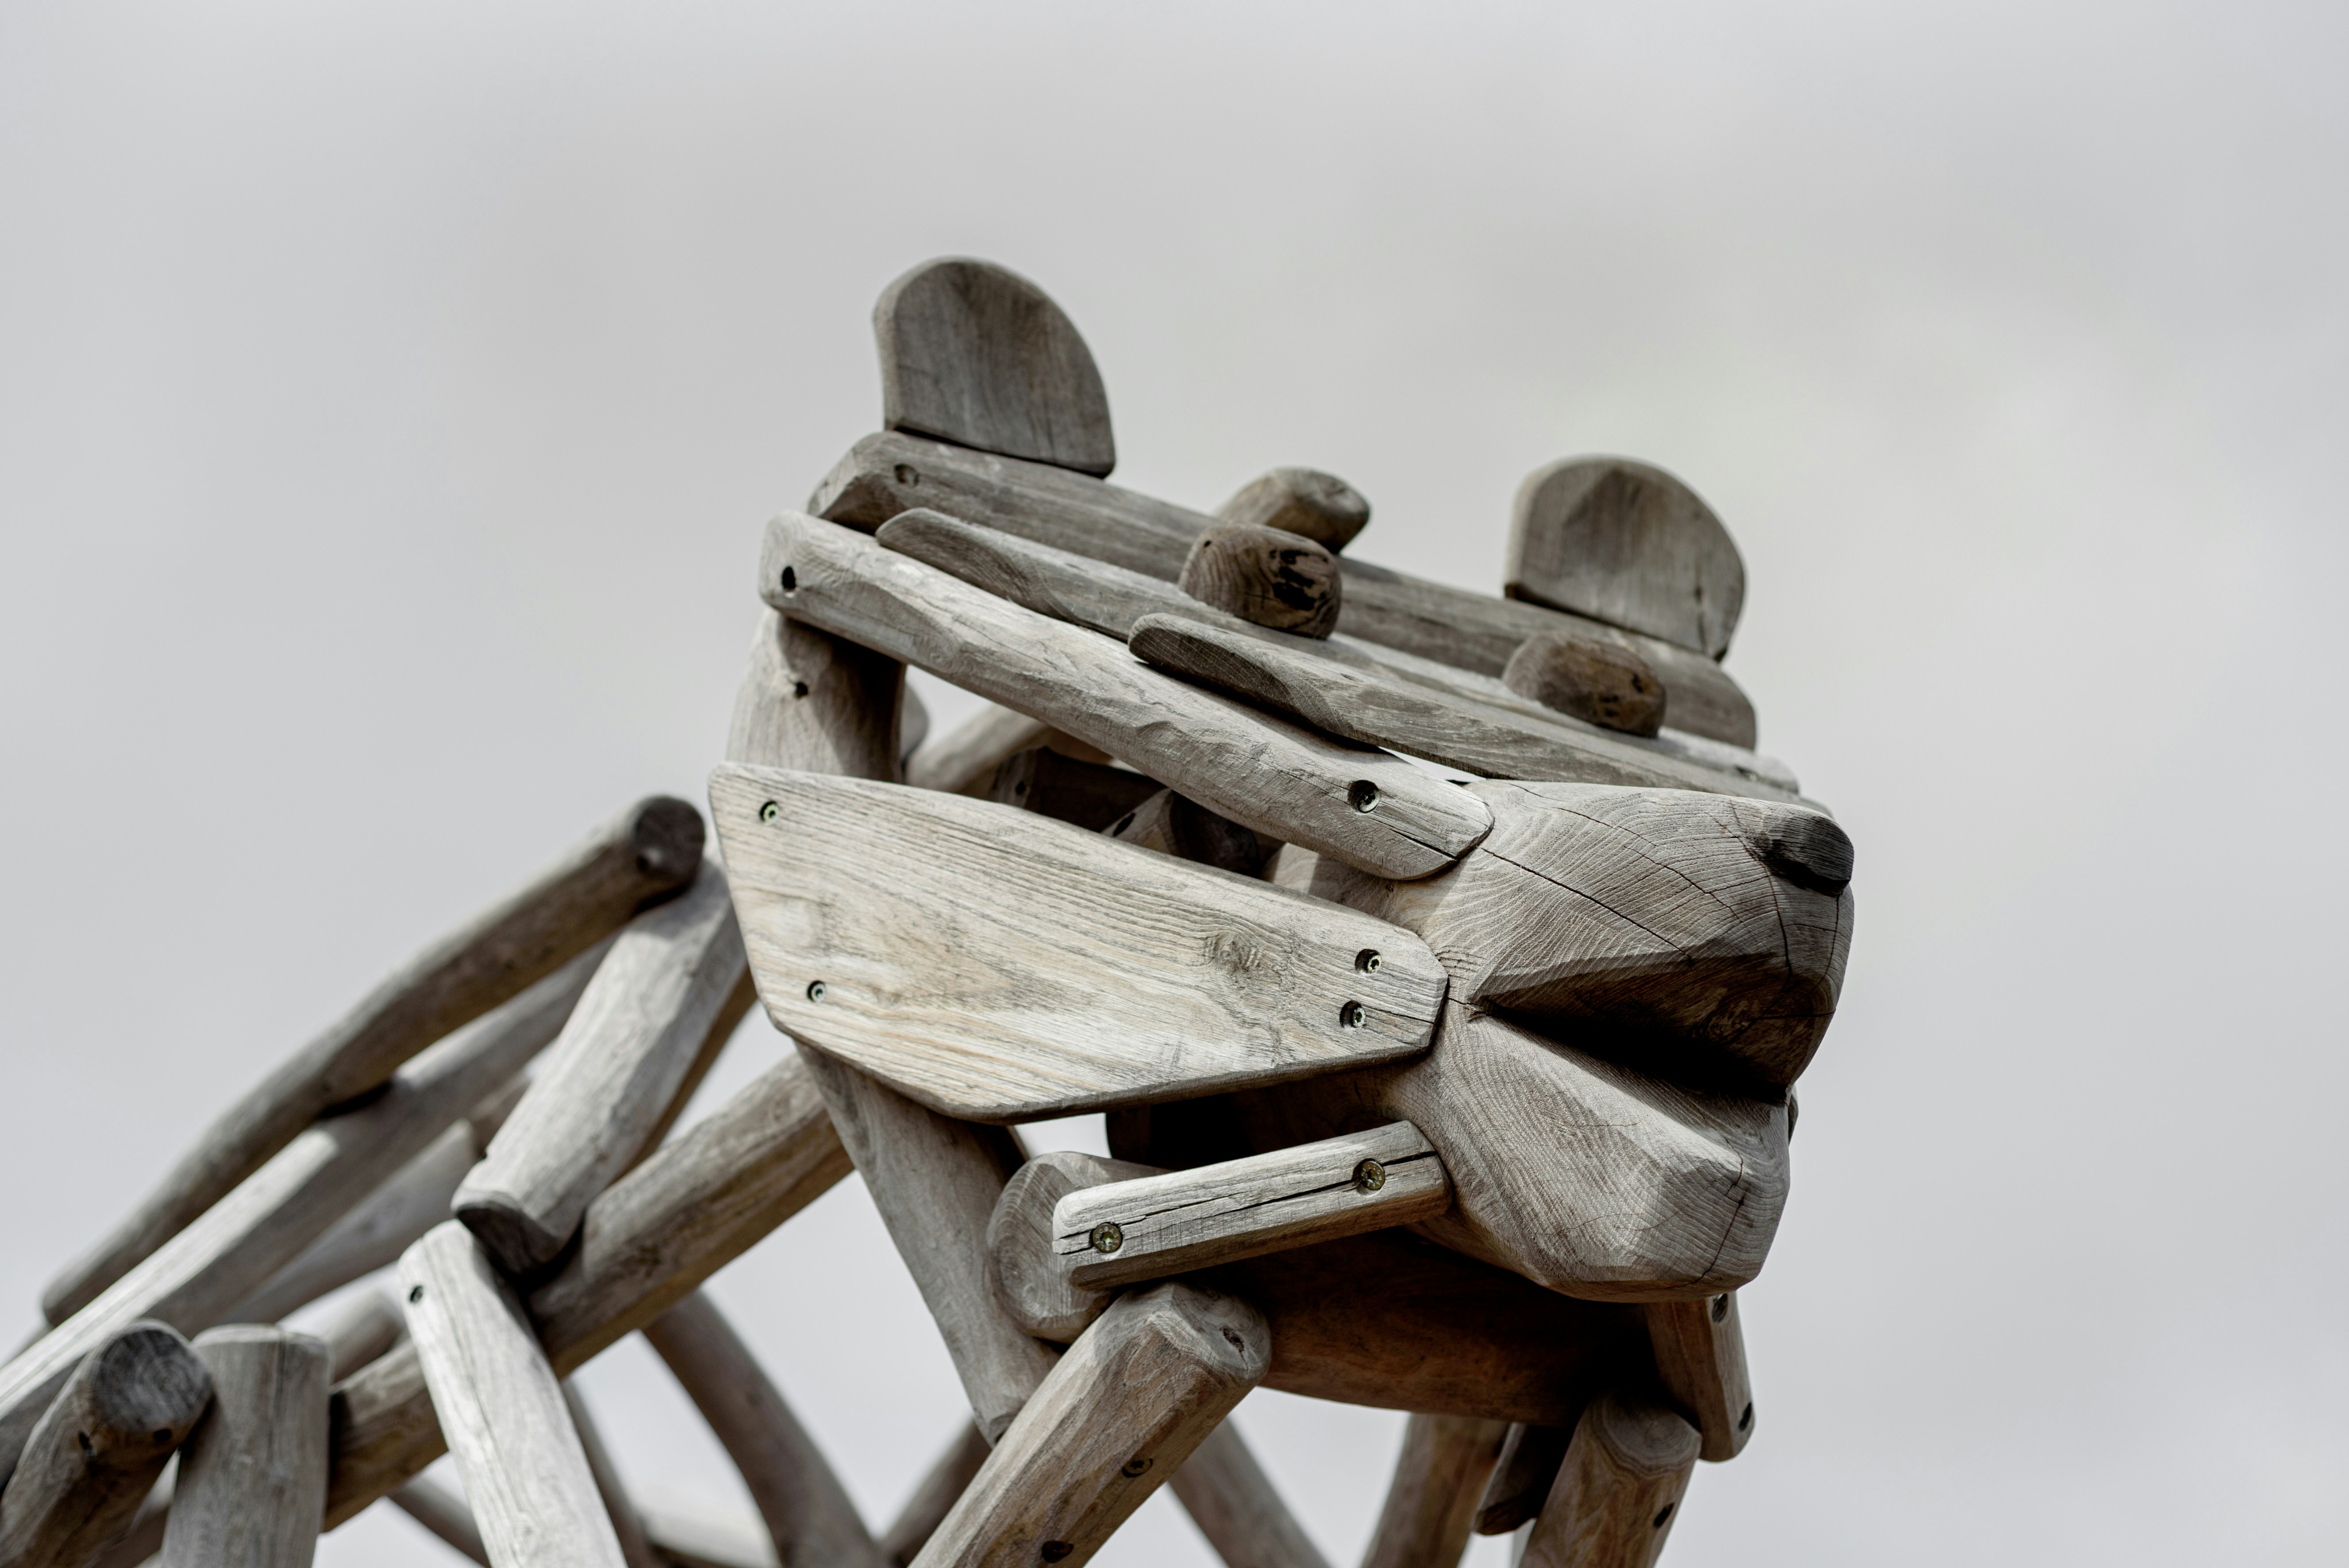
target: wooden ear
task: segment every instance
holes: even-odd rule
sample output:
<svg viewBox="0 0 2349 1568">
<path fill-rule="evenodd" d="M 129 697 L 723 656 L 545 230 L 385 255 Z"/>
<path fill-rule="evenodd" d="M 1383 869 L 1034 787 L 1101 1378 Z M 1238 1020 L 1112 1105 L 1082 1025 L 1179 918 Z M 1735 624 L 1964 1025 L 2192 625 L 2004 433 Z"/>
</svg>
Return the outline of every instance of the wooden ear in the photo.
<svg viewBox="0 0 2349 1568">
<path fill-rule="evenodd" d="M 1507 596 L 1571 612 L 1719 658 L 1726 652 L 1742 608 L 1745 583 L 1743 562 L 1724 526 L 1693 490 L 1665 471 L 1621 458 L 1567 459 L 1537 470 L 1525 480 L 1516 496 L 1505 572 Z"/>
<path fill-rule="evenodd" d="M 941 438 L 968 448 L 1106 477 L 1114 467 L 1114 449 L 1105 389 L 1090 351 L 1068 315 L 1034 284 L 992 262 L 944 257 L 916 266 L 888 286 L 875 305 L 874 318 L 883 380 L 885 426 Z"/>
<path fill-rule="evenodd" d="M 1226 522 L 1260 526 L 1305 537 L 1333 553 L 1340 552 L 1370 521 L 1371 507 L 1360 492 L 1337 476 L 1311 469 L 1289 467 L 1272 469 L 1245 486 L 1219 509 L 1216 515 Z"/>
</svg>

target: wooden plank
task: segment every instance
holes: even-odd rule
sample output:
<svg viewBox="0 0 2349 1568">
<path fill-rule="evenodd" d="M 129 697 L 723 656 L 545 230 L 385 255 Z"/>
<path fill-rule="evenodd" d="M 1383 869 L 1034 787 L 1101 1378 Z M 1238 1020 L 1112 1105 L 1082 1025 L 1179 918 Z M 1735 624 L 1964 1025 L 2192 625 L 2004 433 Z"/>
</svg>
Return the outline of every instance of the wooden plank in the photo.
<svg viewBox="0 0 2349 1568">
<path fill-rule="evenodd" d="M 1086 1189 L 1163 1173 L 1156 1167 L 1064 1150 L 1041 1153 L 1021 1164 L 1004 1185 L 987 1222 L 987 1284 L 993 1298 L 1024 1332 L 1059 1345 L 1071 1342 L 1108 1306 L 1112 1293 L 1107 1288 L 1079 1288 L 1054 1253 L 1054 1208 L 1064 1196 Z"/>
<path fill-rule="evenodd" d="M 323 1340 L 275 1327 L 240 1325 L 212 1329 L 197 1337 L 194 1347 L 212 1377 L 213 1400 L 181 1451 L 161 1554 L 162 1568 L 307 1568 L 315 1551 L 326 1485 L 329 1354 Z"/>
<path fill-rule="evenodd" d="M 600 1196 L 589 1208 L 578 1248 L 554 1277 L 530 1293 L 531 1317 L 557 1372 L 565 1375 L 650 1321 L 847 1175 L 852 1167 L 821 1098 L 800 1059 L 786 1057 Z M 328 1505 L 330 1529 L 421 1470 L 447 1449 L 412 1346 L 401 1345 L 336 1389 L 335 1454 Z"/>
<path fill-rule="evenodd" d="M 1526 1543 L 1519 1568 L 1652 1568 L 1674 1522 L 1702 1444 L 1694 1429 L 1661 1403 L 1610 1391 L 1594 1400 L 1579 1420 L 1558 1475 Z"/>
<path fill-rule="evenodd" d="M 1571 1426 L 1547 1426 L 1513 1423 L 1475 1514 L 1474 1532 L 1487 1535 L 1510 1533 L 1537 1516 L 1554 1481 L 1573 1433 Z"/>
<path fill-rule="evenodd" d="M 711 863 L 684 894 L 637 915 L 615 941 L 514 1112 L 460 1188 L 450 1208 L 510 1274 L 525 1274 L 553 1259 L 570 1240 L 593 1197 L 634 1161 L 698 1059 L 717 1017 L 738 984 L 745 961 L 726 875 Z"/>
<path fill-rule="evenodd" d="M 1630 648 L 1567 632 L 1550 631 L 1529 635 L 1512 655 L 1501 676 L 1506 686 L 1547 707 L 1612 730 L 1642 737 L 1657 735 L 1666 716 L 1666 692 L 1651 667 Z"/>
<path fill-rule="evenodd" d="M 929 509 L 1173 583 L 1197 533 L 1216 521 L 1207 515 L 1056 468 L 973 451 L 895 431 L 861 439 L 818 488 L 806 511 L 869 531 L 914 507 Z M 1561 627 L 1625 643 L 1648 661 L 1668 686 L 1675 725 L 1693 733 L 1749 748 L 1755 743 L 1752 704 L 1716 662 L 1700 652 L 1567 612 L 1441 585 L 1350 558 L 1341 558 L 1344 602 L 1340 634 L 1491 676 L 1499 676 L 1517 645 L 1537 632 Z"/>
<path fill-rule="evenodd" d="M 388 1501 L 453 1549 L 485 1568 L 493 1567 L 469 1505 L 460 1495 L 429 1477 L 420 1476 L 390 1492 Z"/>
<path fill-rule="evenodd" d="M 693 875 L 700 861 L 702 825 L 690 804 L 653 796 L 625 811 L 521 890 L 419 954 L 219 1117 L 150 1195 L 104 1243 L 55 1280 L 44 1295 L 43 1313 L 53 1326 L 72 1316 L 252 1175 L 324 1111 L 377 1088 L 421 1049 L 523 992 L 616 929 L 643 904 L 671 893 Z"/>
<path fill-rule="evenodd" d="M 1672 1402 L 1697 1429 L 1702 1441 L 1702 1459 L 1718 1463 L 1737 1456 L 1753 1434 L 1755 1417 L 1735 1292 L 1728 1292 L 1702 1300 L 1650 1303 L 1643 1307 L 1661 1382 Z"/>
<path fill-rule="evenodd" d="M 1613 1051 L 1651 1071 L 1779 1099 L 1813 1057 L 1835 1012 L 1852 933 L 1851 843 L 1830 818 L 1797 806 L 1701 794 L 1574 784 L 1483 782 L 1467 787 L 1495 810 L 1495 832 L 1447 874 L 1408 883 L 1367 878 L 1325 858 L 1315 871 L 1313 892 L 1418 933 L 1444 959 L 1455 1001 L 1496 1009 L 1572 1039 L 1608 1030 Z"/>
<path fill-rule="evenodd" d="M 7 1568 L 78 1568 L 129 1528 L 174 1450 L 184 1441 L 212 1398 L 212 1381 L 206 1365 L 182 1336 L 166 1325 L 143 1321 L 118 1331 L 83 1360 L 34 1428 L 0 1501 L 0 1564 Z"/>
<path fill-rule="evenodd" d="M 600 954 L 594 950 L 398 1068 L 387 1090 L 363 1109 L 320 1119 L 194 1223 L 181 1232 L 79 1313 L 27 1346 L 0 1370 L 0 1470 L 11 1463 L 32 1424 L 81 1357 L 129 1322 L 150 1317 L 190 1334 L 216 1324 L 431 1141 L 490 1089 L 508 1079 L 557 1033 Z"/>
<path fill-rule="evenodd" d="M 645 1337 L 671 1370 L 736 1464 L 783 1564 L 848 1568 L 884 1568 L 884 1557 L 823 1456 L 759 1364 L 705 1293 L 696 1292 L 645 1328 Z"/>
<path fill-rule="evenodd" d="M 1663 640 L 1718 659 L 1726 653 L 1741 612 L 1745 586 L 1743 561 L 1719 518 L 1682 481 L 1662 470 L 1622 458 L 1567 459 L 1537 469 L 1525 480 L 1516 498 L 1505 565 L 1505 592 L 1511 597 L 1542 603 Z"/>
<path fill-rule="evenodd" d="M 1176 586 L 1189 596 L 1248 623 L 1312 639 L 1325 639 L 1335 630 L 1342 602 L 1342 582 L 1335 553 L 1304 536 L 1255 524 L 1224 522 L 1203 530 L 1186 558 Z"/>
<path fill-rule="evenodd" d="M 1371 506 L 1359 491 L 1337 476 L 1308 468 L 1286 467 L 1272 469 L 1246 485 L 1217 509 L 1216 516 L 1227 522 L 1257 525 L 1306 537 L 1335 554 L 1342 551 L 1370 521 Z"/>
<path fill-rule="evenodd" d="M 916 664 L 968 690 L 1049 722 L 1248 827 L 1390 876 L 1429 875 L 1466 851 L 1490 826 L 1483 808 L 1395 758 L 1353 749 L 1149 669 L 1112 642 L 1003 601 L 854 532 L 801 514 L 784 513 L 769 522 L 761 570 L 761 593 L 786 614 Z"/>
<path fill-rule="evenodd" d="M 1221 816 L 1171 789 L 1159 789 L 1102 831 L 1122 842 L 1252 879 L 1260 876 L 1268 852 L 1264 841 L 1251 830 Z"/>
<path fill-rule="evenodd" d="M 934 565 L 968 583 L 1046 615 L 1127 640 L 1143 615 L 1170 614 L 1239 634 L 1302 659 L 1336 663 L 1468 705 L 1477 722 L 1530 730 L 1555 745 L 1582 744 L 1602 759 L 1620 757 L 1625 765 L 1667 767 L 1676 763 L 1723 773 L 1758 786 L 1748 793 L 1793 796 L 1799 788 L 1785 765 L 1749 749 L 1669 727 L 1651 737 L 1624 736 L 1550 708 L 1511 689 L 1505 680 L 1341 634 L 1324 639 L 1303 638 L 1257 626 L 1200 603 L 1160 579 L 923 508 L 888 520 L 874 535 L 884 547 Z"/>
<path fill-rule="evenodd" d="M 971 1480 L 991 1450 L 991 1445 L 975 1424 L 967 1424 L 926 1473 L 878 1543 L 882 1553 L 895 1568 L 906 1568 Z"/>
<path fill-rule="evenodd" d="M 1328 1563 L 1285 1504 L 1231 1420 L 1216 1425 L 1174 1474 L 1170 1484 L 1192 1520 L 1227 1568 L 1328 1568 Z"/>
<path fill-rule="evenodd" d="M 1028 810 L 1092 831 L 1102 830 L 1161 790 L 1156 781 L 1125 769 L 1074 759 L 1040 745 L 1008 757 L 997 769 L 984 797 L 996 803 Z"/>
<path fill-rule="evenodd" d="M 1486 777 L 1652 786 L 1737 795 L 1787 798 L 1791 793 L 1754 771 L 1730 771 L 1692 759 L 1682 749 L 1640 746 L 1633 737 L 1585 732 L 1480 704 L 1184 617 L 1153 614 L 1135 623 L 1131 645 L 1135 655 L 1158 666 L 1265 705 L 1332 734 L 1402 751 Z"/>
<path fill-rule="evenodd" d="M 560 1384 L 564 1408 L 578 1439 L 591 1475 L 627 1568 L 667 1568 L 651 1543 L 644 1523 L 627 1491 L 585 1397 L 573 1382 L 566 1379 Z"/>
<path fill-rule="evenodd" d="M 1074 1190 L 1059 1199 L 1050 1219 L 1052 1253 L 1077 1290 L 1106 1289 L 1433 1217 L 1451 1206 L 1451 1185 L 1433 1146 L 1406 1121 L 1235 1161 Z"/>
<path fill-rule="evenodd" d="M 1406 932 L 1277 888 L 1130 849 L 1061 823 L 983 802 L 861 780 L 723 764 L 711 774 L 711 797 L 760 995 L 775 1026 L 878 1076 L 938 1112 L 976 1120 L 1019 1121 L 1258 1084 L 1413 1054 L 1423 1049 L 1445 984 L 1433 954 Z"/>
<path fill-rule="evenodd" d="M 1416 1413 L 1410 1418 L 1381 1513 L 1363 1559 L 1363 1568 L 1454 1568 L 1464 1551 L 1478 1502 L 1499 1455 L 1508 1424 L 1490 1419 Z"/>
<path fill-rule="evenodd" d="M 1174 1475 L 1206 1435 L 1264 1376 L 1269 1355 L 1268 1330 L 1254 1309 L 1234 1297 L 1172 1281 L 1123 1295 L 1054 1366 L 914 1563 L 916 1568 L 1052 1563 L 1080 1568 L 1158 1485 Z"/>
<path fill-rule="evenodd" d="M 430 1232 L 403 1256 L 398 1274 L 413 1344 L 488 1553 L 498 1568 L 626 1568 L 626 1562 L 550 1363 L 519 1301 L 472 1234 L 453 1220 Z"/>
<path fill-rule="evenodd" d="M 885 426 L 933 436 L 982 451 L 1000 453 L 1099 476 L 1112 471 L 1115 453 L 1105 391 L 1090 351 L 1069 317 L 1033 283 L 995 263 L 963 258 L 943 258 L 921 263 L 894 282 L 876 303 L 874 318 L 882 369 Z"/>
<path fill-rule="evenodd" d="M 733 711 L 727 756 L 737 760 L 763 760 L 790 754 L 812 770 L 850 772 L 864 776 L 896 779 L 905 689 L 902 663 L 763 609 Z"/>
</svg>

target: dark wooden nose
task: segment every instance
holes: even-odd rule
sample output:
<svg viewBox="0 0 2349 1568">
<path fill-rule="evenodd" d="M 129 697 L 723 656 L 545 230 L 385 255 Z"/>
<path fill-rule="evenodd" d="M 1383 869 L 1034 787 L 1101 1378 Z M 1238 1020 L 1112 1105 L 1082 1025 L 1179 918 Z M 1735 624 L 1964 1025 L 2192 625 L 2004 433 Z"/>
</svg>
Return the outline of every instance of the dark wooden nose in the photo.
<svg viewBox="0 0 2349 1568">
<path fill-rule="evenodd" d="M 1772 872 L 1796 885 L 1833 897 L 1840 895 L 1852 879 L 1855 851 L 1850 839 L 1833 820 L 1818 812 L 1795 808 L 1773 808 L 1765 812 L 1761 826 L 1746 835 L 1750 850 Z"/>
</svg>

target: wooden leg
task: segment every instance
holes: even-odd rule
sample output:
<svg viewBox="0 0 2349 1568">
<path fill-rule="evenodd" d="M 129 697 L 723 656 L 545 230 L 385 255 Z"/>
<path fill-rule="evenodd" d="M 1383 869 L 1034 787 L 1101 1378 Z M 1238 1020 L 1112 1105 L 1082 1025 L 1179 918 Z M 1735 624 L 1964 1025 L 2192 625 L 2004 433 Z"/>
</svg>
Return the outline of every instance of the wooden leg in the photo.
<svg viewBox="0 0 2349 1568">
<path fill-rule="evenodd" d="M 970 1482 L 991 1450 L 991 1446 L 975 1424 L 968 1424 L 932 1466 L 879 1542 L 881 1553 L 896 1568 L 906 1568 Z"/>
<path fill-rule="evenodd" d="M 1562 1462 L 1572 1434 L 1571 1426 L 1512 1425 L 1476 1512 L 1474 1531 L 1480 1534 L 1511 1533 L 1538 1514 Z"/>
<path fill-rule="evenodd" d="M 1235 1426 L 1227 1420 L 1208 1434 L 1170 1482 L 1180 1502 L 1228 1568 L 1328 1568 L 1327 1562 L 1285 1505 Z"/>
<path fill-rule="evenodd" d="M 1651 1400 L 1609 1392 L 1593 1400 L 1578 1422 L 1558 1475 L 1526 1543 L 1522 1568 L 1650 1568 L 1658 1560 L 1702 1447 L 1697 1430 L 1666 1406 Z"/>
<path fill-rule="evenodd" d="M 319 1531 L 326 1484 L 328 1348 L 320 1339 L 273 1327 L 231 1326 L 208 1331 L 194 1342 L 213 1378 L 214 1402 L 184 1447 L 160 1558 L 165 1568 L 309 1568 Z"/>
<path fill-rule="evenodd" d="M 647 1536 L 644 1522 L 627 1494 L 591 1411 L 579 1389 L 567 1379 L 561 1386 L 565 1406 L 628 1568 L 666 1568 Z"/>
<path fill-rule="evenodd" d="M 1417 1414 L 1412 1415 L 1380 1522 L 1364 1558 L 1364 1568 L 1453 1568 L 1464 1552 L 1477 1509 L 1508 1430 L 1508 1423 L 1466 1417 Z"/>
<path fill-rule="evenodd" d="M 1754 1410 L 1735 1291 L 1700 1300 L 1651 1303 L 1642 1308 L 1654 1353 L 1658 1373 L 1673 1403 L 1695 1424 L 1702 1440 L 1702 1459 L 1718 1463 L 1737 1456 L 1750 1439 L 1754 1426 Z"/>
</svg>

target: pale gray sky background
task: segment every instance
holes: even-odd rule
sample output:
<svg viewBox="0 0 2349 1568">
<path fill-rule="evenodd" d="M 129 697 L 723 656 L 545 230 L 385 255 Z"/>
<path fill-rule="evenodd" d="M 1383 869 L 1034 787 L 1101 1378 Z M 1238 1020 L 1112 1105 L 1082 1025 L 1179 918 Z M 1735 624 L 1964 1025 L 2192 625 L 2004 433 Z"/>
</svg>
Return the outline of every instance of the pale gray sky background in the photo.
<svg viewBox="0 0 2349 1568">
<path fill-rule="evenodd" d="M 1671 468 L 1714 503 L 1748 561 L 1748 608 L 1728 665 L 1757 701 L 1764 742 L 1838 810 L 1859 846 L 1859 926 L 1842 1015 L 1804 1087 L 1795 1191 L 1769 1269 L 1744 1296 L 1761 1427 L 1745 1457 L 1698 1475 L 1669 1563 L 2339 1563 L 2349 1536 L 2349 1231 L 2340 1213 L 2342 776 L 2342 458 L 2349 412 L 2349 23 L 2312 5 L 126 5 L 16 2 L 0 13 L 0 798 L 18 829 L 0 941 L 0 1337 L 29 1330 L 42 1282 L 142 1192 L 202 1121 L 404 957 L 638 793 L 702 795 L 751 626 L 758 530 L 879 418 L 868 309 L 899 271 L 945 252 L 993 257 L 1041 282 L 1086 332 L 1111 389 L 1124 484 L 1203 507 L 1279 462 L 1343 473 L 1376 504 L 1361 556 L 1490 591 L 1517 480 L 1561 455 L 1619 451 Z M 951 1368 L 854 1181 L 719 1276 L 714 1286 L 878 1525 L 958 1419 Z M 1367 1540 L 1401 1418 L 1259 1394 L 1239 1420 L 1335 1563 Z M 633 1481 L 740 1507 L 740 1484 L 651 1355 L 632 1340 L 583 1375 Z M 383 1508 L 322 1542 L 325 1568 L 455 1560 Z M 1209 1561 L 1172 1504 L 1154 1503 L 1102 1559 L 1122 1567 Z M 719 1074 L 737 1085 L 779 1049 L 754 1022 Z"/>
</svg>

